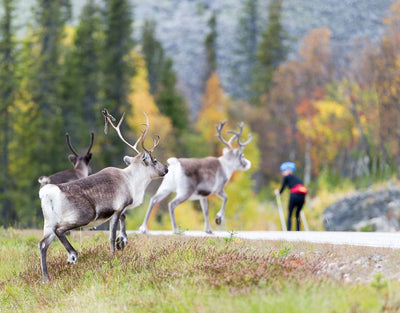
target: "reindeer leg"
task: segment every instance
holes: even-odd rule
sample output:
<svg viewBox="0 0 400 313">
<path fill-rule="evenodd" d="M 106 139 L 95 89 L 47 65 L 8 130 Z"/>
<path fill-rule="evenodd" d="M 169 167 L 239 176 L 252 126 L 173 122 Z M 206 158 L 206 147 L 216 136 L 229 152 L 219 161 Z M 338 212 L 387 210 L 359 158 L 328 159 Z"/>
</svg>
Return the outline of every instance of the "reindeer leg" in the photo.
<svg viewBox="0 0 400 313">
<path fill-rule="evenodd" d="M 205 226 L 204 231 L 209 234 L 212 234 L 212 230 L 210 225 L 209 222 L 209 214 L 207 198 L 206 199 L 205 197 L 200 199 L 200 203 L 203 213 L 205 222 Z"/>
<path fill-rule="evenodd" d="M 120 227 L 120 231 L 119 235 L 116 240 L 116 248 L 119 250 L 123 250 L 127 243 L 126 222 L 125 224 L 126 217 L 125 214 L 121 214 L 120 219 L 119 217 Z"/>
<path fill-rule="evenodd" d="M 116 212 L 112 217 L 110 223 L 110 248 L 111 254 L 113 254 L 115 250 L 116 231 L 117 229 L 118 222 L 120 218 L 121 213 Z"/>
<path fill-rule="evenodd" d="M 225 210 L 226 204 L 228 198 L 227 195 L 223 189 L 221 192 L 217 194 L 218 197 L 223 200 L 221 208 L 219 212 L 217 213 L 216 218 L 216 224 L 219 225 L 221 224 L 223 219 L 224 219 L 225 214 Z"/>
<path fill-rule="evenodd" d="M 66 237 L 65 233 L 71 229 L 67 229 L 59 228 L 55 230 L 55 233 L 57 237 L 63 245 L 67 251 L 68 252 L 68 256 L 67 261 L 69 264 L 76 264 L 78 257 L 77 251 L 74 249 Z"/>
<path fill-rule="evenodd" d="M 54 233 L 53 229 L 44 227 L 44 234 L 42 239 L 39 243 L 38 245 L 40 256 L 41 266 L 43 279 L 43 283 L 47 283 L 49 281 L 49 277 L 47 267 L 46 256 L 49 245 L 51 244 L 55 237 L 55 233 Z"/>
<path fill-rule="evenodd" d="M 149 206 L 147 211 L 143 222 L 139 229 L 140 232 L 144 233 L 148 233 L 148 228 L 147 226 L 150 215 L 153 208 L 156 204 L 160 202 L 166 197 L 170 194 L 170 191 L 166 189 L 162 189 L 161 187 L 163 186 L 160 186 L 160 187 L 156 194 L 150 199 Z"/>
<path fill-rule="evenodd" d="M 168 205 L 171 221 L 173 229 L 173 233 L 178 234 L 179 234 L 179 230 L 176 224 L 176 222 L 174 212 L 176 207 L 180 204 L 187 200 L 190 197 L 184 197 L 180 196 L 179 198 L 178 194 L 172 201 L 168 203 Z"/>
</svg>

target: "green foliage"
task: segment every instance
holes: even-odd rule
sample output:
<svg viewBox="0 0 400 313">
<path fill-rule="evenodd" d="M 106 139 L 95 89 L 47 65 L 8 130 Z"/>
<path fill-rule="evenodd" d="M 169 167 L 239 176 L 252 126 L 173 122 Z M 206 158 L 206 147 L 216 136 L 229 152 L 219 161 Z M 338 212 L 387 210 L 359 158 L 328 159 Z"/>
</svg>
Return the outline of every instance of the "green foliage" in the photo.
<svg viewBox="0 0 400 313">
<path fill-rule="evenodd" d="M 64 25 L 69 17 L 69 1 L 37 1 L 35 27 L 32 31 L 32 35 L 24 40 L 21 51 L 21 62 L 17 68 L 20 81 L 20 87 L 17 98 L 11 112 L 13 120 L 13 140 L 10 144 L 10 172 L 15 185 L 10 194 L 12 196 L 19 226 L 35 226 L 41 224 L 41 213 L 37 195 L 38 187 L 37 180 L 39 176 L 53 173 L 61 169 L 64 161 L 53 157 L 64 154 L 63 146 L 58 144 L 63 136 L 63 120 L 61 109 L 58 105 L 61 97 L 60 86 L 60 65 L 62 47 L 61 43 Z"/>
<path fill-rule="evenodd" d="M 293 246 L 291 245 L 285 245 L 279 252 L 278 254 L 280 258 L 282 258 L 287 257 L 288 253 L 293 249 Z"/>
<path fill-rule="evenodd" d="M 375 288 L 379 291 L 388 286 L 388 281 L 383 277 L 382 273 L 379 273 L 375 274 L 371 283 L 371 286 Z"/>
<path fill-rule="evenodd" d="M 198 132 L 187 130 L 183 132 L 182 131 L 181 136 L 177 137 L 177 144 L 180 148 L 180 153 L 179 157 L 205 157 L 209 156 L 210 147 L 210 143 L 202 136 Z"/>
<path fill-rule="evenodd" d="M 16 95 L 18 90 L 18 81 L 16 72 L 18 63 L 17 43 L 15 36 L 15 27 L 12 22 L 14 15 L 15 7 L 14 0 L 4 0 L 1 2 L 3 14 L 0 19 L 0 99 L 0 182 L 0 224 L 2 220 L 4 225 L 8 225 L 14 221 L 16 216 L 13 210 L 13 204 L 10 192 L 13 188 L 9 166 L 10 160 L 10 143 L 13 137 L 11 109 L 15 102 Z"/>
<path fill-rule="evenodd" d="M 232 79 L 235 81 L 237 89 L 235 96 L 236 96 L 247 101 L 254 97 L 252 88 L 253 82 L 253 72 L 254 72 L 257 60 L 257 51 L 259 32 L 260 32 L 258 24 L 259 20 L 259 9 L 258 0 L 248 0 L 244 2 L 236 32 L 237 47 L 235 51 L 235 55 L 236 59 L 232 69 Z"/>
<path fill-rule="evenodd" d="M 185 130 L 189 128 L 188 113 L 188 109 L 185 102 L 184 98 L 178 93 L 176 88 L 177 80 L 175 72 L 173 70 L 173 62 L 171 58 L 167 58 L 162 68 L 160 84 L 157 92 L 156 101 L 161 113 L 171 118 L 174 128 L 180 133 Z"/>
<path fill-rule="evenodd" d="M 132 6 L 129 0 L 111 0 L 105 1 L 104 32 L 104 40 L 102 48 L 102 65 L 103 77 L 101 86 L 102 96 L 100 101 L 101 107 L 107 108 L 109 112 L 119 118 L 124 111 L 129 115 L 130 104 L 128 100 L 128 96 L 130 92 L 130 79 L 134 73 L 133 63 L 131 57 L 131 52 L 135 43 L 132 35 L 133 29 Z M 126 148 L 124 144 L 119 140 L 115 132 L 111 132 L 102 144 L 102 150 L 103 166 L 121 164 L 116 162 L 114 155 L 123 152 Z"/>
<path fill-rule="evenodd" d="M 100 9 L 94 0 L 90 0 L 83 8 L 80 17 L 79 22 L 74 31 L 71 31 L 71 41 L 68 45 L 63 67 L 62 87 L 63 111 L 63 115 L 65 118 L 65 128 L 70 134 L 77 146 L 83 146 L 87 144 L 87 139 L 83 134 L 87 133 L 89 137 L 89 131 L 101 128 L 102 119 L 99 119 L 101 107 L 99 107 L 101 67 L 101 49 L 104 39 L 104 35 L 102 25 L 102 18 Z"/>
<path fill-rule="evenodd" d="M 160 42 L 155 38 L 156 22 L 152 20 L 146 20 L 143 26 L 142 35 L 142 51 L 145 60 L 148 73 L 148 80 L 150 84 L 150 92 L 154 97 L 160 112 L 171 119 L 173 126 L 177 133 L 179 133 L 188 128 L 188 110 L 184 99 L 178 92 L 176 88 L 177 80 L 176 74 L 173 69 L 173 62 L 171 58 L 165 56 L 164 50 Z M 178 152 L 181 152 L 179 148 L 178 145 Z"/>
<path fill-rule="evenodd" d="M 204 43 L 205 48 L 206 52 L 206 62 L 207 66 L 206 75 L 206 80 L 209 79 L 210 75 L 217 70 L 217 60 L 216 51 L 217 53 L 216 47 L 217 35 L 218 35 L 216 30 L 217 22 L 217 16 L 215 11 L 213 11 L 211 17 L 210 17 L 208 22 L 209 32 L 206 37 Z"/>
<path fill-rule="evenodd" d="M 133 73 L 132 62 L 130 62 L 130 55 L 131 51 L 134 46 L 134 42 L 132 38 L 132 25 L 133 21 L 132 16 L 132 8 L 130 2 L 126 0 L 112 0 L 106 2 L 105 26 L 104 33 L 105 39 L 103 49 L 103 64 L 104 80 L 103 84 L 104 92 L 104 97 L 103 102 L 110 112 L 121 112 L 128 108 L 127 97 L 130 89 L 129 80 Z"/>
<path fill-rule="evenodd" d="M 141 42 L 142 46 L 142 51 L 146 63 L 148 74 L 148 78 L 150 85 L 150 91 L 152 95 L 156 94 L 161 77 L 161 73 L 163 69 L 165 60 L 165 53 L 163 48 L 160 42 L 155 38 L 156 24 L 155 20 L 150 20 L 146 19 L 142 28 Z"/>
<path fill-rule="evenodd" d="M 282 25 L 282 0 L 273 0 L 269 5 L 269 18 L 268 23 L 261 36 L 261 40 L 257 50 L 257 64 L 254 70 L 255 75 L 254 90 L 257 98 L 263 94 L 268 93 L 273 83 L 273 76 L 274 72 L 278 67 L 286 58 L 289 50 L 287 42 L 289 37 Z M 256 97 L 253 101 L 259 102 Z"/>
<path fill-rule="evenodd" d="M 237 237 L 237 232 L 235 231 L 231 231 L 230 230 L 229 235 L 228 237 L 224 237 L 225 242 L 227 243 L 231 243 L 235 242 L 238 238 Z"/>
</svg>

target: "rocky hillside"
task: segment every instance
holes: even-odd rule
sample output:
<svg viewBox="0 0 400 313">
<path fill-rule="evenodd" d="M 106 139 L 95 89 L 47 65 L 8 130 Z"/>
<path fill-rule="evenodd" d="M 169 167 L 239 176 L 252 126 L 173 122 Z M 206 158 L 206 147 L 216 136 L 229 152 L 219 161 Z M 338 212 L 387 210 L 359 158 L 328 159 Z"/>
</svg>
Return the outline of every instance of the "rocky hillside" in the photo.
<svg viewBox="0 0 400 313">
<path fill-rule="evenodd" d="M 324 227 L 326 230 L 333 231 L 400 231 L 400 189 L 396 188 L 390 188 L 378 191 L 360 192 L 352 196 L 332 204 L 328 206 L 322 216 Z"/>
<path fill-rule="evenodd" d="M 201 97 L 199 88 L 202 71 L 204 64 L 203 41 L 208 31 L 207 22 L 213 9 L 217 12 L 218 43 L 218 56 L 219 72 L 223 85 L 229 93 L 233 92 L 236 86 L 232 83 L 232 64 L 235 58 L 235 34 L 240 13 L 244 0 L 148 0 L 137 2 L 135 12 L 138 29 L 142 20 L 146 18 L 152 18 L 158 21 L 158 35 L 164 46 L 173 58 L 180 80 L 180 88 L 190 100 L 193 115 L 199 108 Z M 332 46 L 336 53 L 337 58 L 344 58 L 347 52 L 354 47 L 355 40 L 366 36 L 374 40 L 380 37 L 383 30 L 382 17 L 386 15 L 393 1 L 389 0 L 340 0 L 284 0 L 283 20 L 284 26 L 290 35 L 300 40 L 313 28 L 320 28 L 326 26 L 332 30 Z M 267 21 L 267 8 L 269 1 L 260 0 L 262 7 L 260 14 Z M 293 49 L 297 49 L 297 43 L 294 43 Z"/>
<path fill-rule="evenodd" d="M 201 81 L 204 65 L 204 57 L 203 42 L 208 31 L 207 22 L 213 10 L 217 13 L 218 48 L 217 55 L 221 80 L 228 93 L 232 93 L 236 87 L 232 81 L 232 68 L 235 58 L 235 34 L 240 13 L 245 0 L 144 0 L 140 1 L 132 0 L 134 4 L 135 36 L 138 37 L 143 20 L 151 18 L 157 21 L 157 36 L 174 61 L 180 84 L 180 89 L 189 101 L 193 117 L 198 112 L 201 101 Z M 343 60 L 349 50 L 354 49 L 356 38 L 368 37 L 375 41 L 382 33 L 383 28 L 382 19 L 388 12 L 393 0 L 284 0 L 283 23 L 288 33 L 299 41 L 313 28 L 329 27 L 332 32 L 332 46 L 335 51 L 337 60 Z M 20 24 L 24 24 L 31 19 L 30 7 L 35 4 L 36 0 L 19 1 L 19 12 Z M 81 8 L 85 4 L 85 0 L 72 0 L 75 22 Z M 269 0 L 259 0 L 260 6 L 260 15 L 267 21 L 267 9 Z M 298 43 L 293 43 L 293 49 L 296 50 Z M 97 0 L 102 4 L 103 0 Z"/>
</svg>

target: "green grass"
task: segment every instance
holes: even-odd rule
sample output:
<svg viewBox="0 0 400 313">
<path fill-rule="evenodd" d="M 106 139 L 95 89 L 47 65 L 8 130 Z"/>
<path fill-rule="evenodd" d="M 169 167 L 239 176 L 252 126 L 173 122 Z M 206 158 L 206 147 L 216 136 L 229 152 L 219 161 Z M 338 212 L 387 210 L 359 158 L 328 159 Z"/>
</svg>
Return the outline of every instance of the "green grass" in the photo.
<svg viewBox="0 0 400 313">
<path fill-rule="evenodd" d="M 48 250 L 48 264 L 51 283 L 42 284 L 37 244 L 41 233 L 15 230 L 0 230 L 0 312 L 286 312 L 400 312 L 399 280 L 389 278 L 398 273 L 398 250 L 340 247 L 298 243 L 248 241 L 235 238 L 190 238 L 183 236 L 162 237 L 141 235 L 131 236 L 124 251 L 111 256 L 108 251 L 108 235 L 102 233 L 72 232 L 70 239 L 79 253 L 77 265 L 69 266 L 66 261 L 67 253 L 59 242 L 54 242 Z M 346 269 L 354 279 L 347 282 L 343 277 L 343 264 L 353 266 Z M 383 268 L 376 273 L 377 261 Z M 361 265 L 357 260 L 365 260 Z"/>
</svg>

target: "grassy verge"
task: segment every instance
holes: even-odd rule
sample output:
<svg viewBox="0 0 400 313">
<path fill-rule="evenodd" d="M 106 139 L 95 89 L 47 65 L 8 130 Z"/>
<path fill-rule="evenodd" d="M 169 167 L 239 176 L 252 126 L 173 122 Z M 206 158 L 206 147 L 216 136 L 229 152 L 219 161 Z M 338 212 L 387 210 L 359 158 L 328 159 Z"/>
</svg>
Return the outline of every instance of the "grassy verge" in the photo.
<svg viewBox="0 0 400 313">
<path fill-rule="evenodd" d="M 0 295 L 0 312 L 204 312 L 395 312 L 400 312 L 399 273 L 399 254 L 397 250 L 309 244 L 301 243 L 248 241 L 233 238 L 190 238 L 183 236 L 161 237 L 140 235 L 132 236 L 124 251 L 111 256 L 108 251 L 108 235 L 101 233 L 92 234 L 73 232 L 70 237 L 73 245 L 79 250 L 78 263 L 70 267 L 66 261 L 67 254 L 59 242 L 54 242 L 49 250 L 48 263 L 51 283 L 42 285 L 37 245 L 41 233 L 0 230 Z"/>
</svg>

